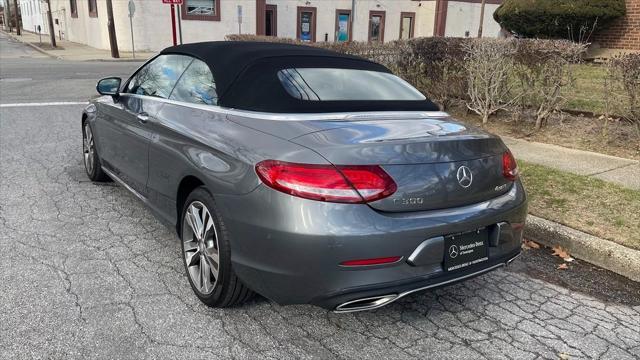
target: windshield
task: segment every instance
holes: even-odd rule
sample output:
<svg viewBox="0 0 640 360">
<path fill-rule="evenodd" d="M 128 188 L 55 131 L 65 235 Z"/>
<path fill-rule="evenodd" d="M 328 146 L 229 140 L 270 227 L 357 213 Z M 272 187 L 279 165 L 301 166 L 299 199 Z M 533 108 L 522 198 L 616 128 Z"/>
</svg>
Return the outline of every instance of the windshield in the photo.
<svg viewBox="0 0 640 360">
<path fill-rule="evenodd" d="M 278 78 L 288 94 L 298 100 L 317 101 L 421 101 L 426 100 L 425 96 L 405 81 L 392 74 L 383 72 L 366 70 L 334 68 L 290 68 L 278 71 Z"/>
</svg>

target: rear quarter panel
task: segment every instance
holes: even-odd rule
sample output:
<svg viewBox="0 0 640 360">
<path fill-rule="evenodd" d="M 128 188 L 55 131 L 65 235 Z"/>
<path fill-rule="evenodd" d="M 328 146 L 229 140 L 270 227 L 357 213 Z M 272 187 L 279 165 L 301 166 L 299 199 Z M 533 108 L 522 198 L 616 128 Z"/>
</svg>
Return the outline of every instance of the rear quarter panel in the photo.
<svg viewBox="0 0 640 360">
<path fill-rule="evenodd" d="M 324 159 L 314 152 L 303 147 L 265 133 L 238 124 L 230 120 L 226 113 L 166 102 L 153 120 L 148 123 L 153 132 L 149 154 L 149 177 L 147 185 L 150 200 L 173 222 L 177 221 L 176 202 L 177 191 L 182 180 L 189 176 L 197 177 L 213 195 L 238 196 L 252 192 L 260 183 L 254 169 L 257 162 L 267 159 L 315 163 L 327 163 Z"/>
</svg>

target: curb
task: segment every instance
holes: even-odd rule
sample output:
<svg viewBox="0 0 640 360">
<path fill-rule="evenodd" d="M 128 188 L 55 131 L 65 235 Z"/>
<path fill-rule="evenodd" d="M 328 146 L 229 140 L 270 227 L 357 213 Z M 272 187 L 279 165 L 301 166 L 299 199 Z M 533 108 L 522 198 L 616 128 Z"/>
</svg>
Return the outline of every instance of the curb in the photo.
<svg viewBox="0 0 640 360">
<path fill-rule="evenodd" d="M 23 40 L 19 37 L 18 36 L 11 33 L 9 33 L 3 30 L 1 30 L 2 33 L 12 38 L 13 39 L 22 43 L 29 46 L 35 50 L 54 59 L 59 60 L 63 59 L 62 58 L 58 56 L 54 55 L 43 49 L 29 42 Z"/>
<path fill-rule="evenodd" d="M 8 36 L 17 41 L 29 46 L 35 50 L 51 58 L 58 60 L 64 60 L 63 57 L 52 54 L 46 50 L 45 50 L 34 44 L 23 40 L 16 35 L 7 32 L 3 30 L 0 30 L 4 34 Z M 111 59 L 97 59 L 79 60 L 75 61 L 88 62 L 143 62 L 147 61 L 150 57 L 142 57 L 141 58 L 131 59 L 127 58 Z"/>
<path fill-rule="evenodd" d="M 568 250 L 571 255 L 588 262 L 626 277 L 634 281 L 640 282 L 640 251 L 623 246 L 545 219 L 529 214 L 527 220 L 524 232 L 524 237 L 549 247 L 560 246 Z"/>
</svg>

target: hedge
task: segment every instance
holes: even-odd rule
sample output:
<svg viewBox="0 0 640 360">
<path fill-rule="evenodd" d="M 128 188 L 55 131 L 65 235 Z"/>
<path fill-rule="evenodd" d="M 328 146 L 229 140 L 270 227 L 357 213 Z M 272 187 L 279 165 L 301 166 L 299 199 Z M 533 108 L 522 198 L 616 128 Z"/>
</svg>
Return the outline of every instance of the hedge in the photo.
<svg viewBox="0 0 640 360">
<path fill-rule="evenodd" d="M 594 29 L 605 27 L 613 20 L 626 14 L 625 0 L 505 0 L 501 6 L 494 13 L 494 19 L 506 29 L 522 37 L 545 38 L 562 38 L 577 41 L 586 41 Z"/>
</svg>

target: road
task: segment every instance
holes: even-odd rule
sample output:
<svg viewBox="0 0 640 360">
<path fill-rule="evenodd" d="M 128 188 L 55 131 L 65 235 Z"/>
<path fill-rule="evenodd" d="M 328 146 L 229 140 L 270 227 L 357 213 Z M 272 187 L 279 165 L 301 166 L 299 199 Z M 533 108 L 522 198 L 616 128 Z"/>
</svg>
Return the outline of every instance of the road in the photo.
<svg viewBox="0 0 640 360">
<path fill-rule="evenodd" d="M 128 74 L 138 63 L 67 63 L 47 58 L 0 34 L 0 335 L 0 358 L 225 358 L 328 358 L 379 359 L 383 358 L 522 359 L 565 357 L 627 359 L 640 358 L 640 285 L 578 261 L 565 271 L 556 270 L 558 260 L 543 250 L 527 250 L 514 265 L 463 283 L 410 296 L 390 306 L 372 312 L 337 314 L 312 306 L 280 306 L 258 297 L 243 307 L 220 310 L 205 307 L 193 295 L 183 270 L 179 244 L 174 233 L 156 221 L 142 203 L 122 188 L 112 184 L 100 185 L 87 181 L 82 163 L 79 115 L 83 105 L 40 105 L 49 102 L 82 102 L 94 95 L 97 77 Z"/>
</svg>

